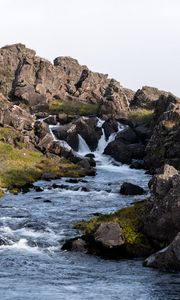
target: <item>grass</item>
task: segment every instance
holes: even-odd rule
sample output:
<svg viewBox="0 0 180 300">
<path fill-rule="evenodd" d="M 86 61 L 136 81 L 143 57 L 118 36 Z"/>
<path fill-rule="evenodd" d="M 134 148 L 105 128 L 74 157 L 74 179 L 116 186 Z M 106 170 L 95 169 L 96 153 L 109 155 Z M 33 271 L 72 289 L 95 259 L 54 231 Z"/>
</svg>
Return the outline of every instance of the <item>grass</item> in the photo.
<svg viewBox="0 0 180 300">
<path fill-rule="evenodd" d="M 93 234 L 98 226 L 99 225 L 104 222 L 116 222 L 120 225 L 123 230 L 123 234 L 124 234 L 127 251 L 132 255 L 139 256 L 145 256 L 152 252 L 152 247 L 149 242 L 145 235 L 143 234 L 142 229 L 142 225 L 141 218 L 144 213 L 144 202 L 138 202 L 132 206 L 120 210 L 114 213 L 105 215 L 101 215 L 93 218 L 87 221 L 82 221 L 76 224 L 75 228 L 83 231 L 87 235 L 93 235 Z"/>
<path fill-rule="evenodd" d="M 80 102 L 74 102 L 58 100 L 52 100 L 54 101 L 50 102 L 49 107 L 50 113 L 56 114 L 59 113 L 65 113 L 71 115 L 88 115 L 97 114 L 99 107 L 99 105 L 95 104 L 84 103 Z"/>
<path fill-rule="evenodd" d="M 20 190 L 23 185 L 39 180 L 44 173 L 52 173 L 60 177 L 79 177 L 84 175 L 84 171 L 77 166 L 71 163 L 64 159 L 57 156 L 50 158 L 45 157 L 41 152 L 29 150 L 24 148 L 20 149 L 14 148 L 12 145 L 0 142 L 0 194 L 3 194 L 3 189 L 7 189 L 11 191 L 16 191 Z"/>
<path fill-rule="evenodd" d="M 154 116 L 154 110 L 146 109 L 134 109 L 136 110 L 131 110 L 129 113 L 129 119 L 130 119 L 139 123 L 146 123 L 152 121 Z"/>
<path fill-rule="evenodd" d="M 178 121 L 168 120 L 164 120 L 162 123 L 165 128 L 165 129 L 169 129 L 170 130 L 178 126 L 180 122 L 180 119 L 178 123 Z"/>
</svg>

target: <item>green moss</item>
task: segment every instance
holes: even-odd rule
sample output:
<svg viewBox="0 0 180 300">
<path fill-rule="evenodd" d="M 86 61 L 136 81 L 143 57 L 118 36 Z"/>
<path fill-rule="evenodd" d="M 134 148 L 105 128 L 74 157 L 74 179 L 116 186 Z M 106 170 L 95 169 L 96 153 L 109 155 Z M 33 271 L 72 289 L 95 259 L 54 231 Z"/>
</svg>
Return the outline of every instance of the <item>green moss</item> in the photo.
<svg viewBox="0 0 180 300">
<path fill-rule="evenodd" d="M 59 177 L 79 177 L 85 175 L 83 170 L 79 167 L 59 157 L 55 156 L 51 158 L 44 157 L 41 152 L 24 149 L 19 149 L 15 148 L 11 145 L 0 142 L 0 163 L 1 167 L 0 172 L 0 188 L 3 188 L 14 191 L 14 189 L 20 189 L 24 184 L 31 183 L 40 179 L 43 173 L 51 173 L 55 174 Z"/>
<path fill-rule="evenodd" d="M 130 119 L 139 123 L 146 123 L 152 121 L 154 116 L 154 110 L 146 109 L 134 109 L 136 110 L 131 110 L 129 113 L 129 119 Z"/>
<path fill-rule="evenodd" d="M 134 205 L 127 208 L 122 209 L 112 214 L 102 215 L 98 217 L 95 217 L 87 221 L 82 221 L 76 224 L 75 228 L 83 231 L 87 235 L 92 235 L 98 226 L 99 225 L 104 222 L 116 222 L 120 225 L 123 230 L 123 233 L 125 238 L 126 248 L 128 252 L 132 255 L 139 256 L 143 256 L 148 254 L 152 252 L 152 247 L 148 240 L 142 231 L 141 227 L 142 227 L 141 219 L 144 213 L 144 202 L 139 202 Z"/>
<path fill-rule="evenodd" d="M 97 114 L 99 106 L 97 104 L 93 104 L 78 102 L 74 102 L 58 100 L 52 100 L 54 101 L 50 102 L 49 107 L 50 112 L 55 114 L 60 113 L 64 113 L 72 115 L 88 115 Z"/>
</svg>

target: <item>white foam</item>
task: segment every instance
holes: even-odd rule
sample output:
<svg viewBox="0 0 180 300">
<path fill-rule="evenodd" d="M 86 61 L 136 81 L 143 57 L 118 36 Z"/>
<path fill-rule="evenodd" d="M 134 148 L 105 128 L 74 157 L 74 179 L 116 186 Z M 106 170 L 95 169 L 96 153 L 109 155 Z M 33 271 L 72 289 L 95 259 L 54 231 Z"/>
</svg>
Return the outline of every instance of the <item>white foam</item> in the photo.
<svg viewBox="0 0 180 300">
<path fill-rule="evenodd" d="M 36 253 L 40 253 L 40 251 L 38 247 L 31 247 L 28 245 L 28 241 L 25 239 L 20 239 L 19 241 L 11 245 L 4 245 L 0 246 L 0 250 L 11 250 L 26 251 Z"/>
</svg>

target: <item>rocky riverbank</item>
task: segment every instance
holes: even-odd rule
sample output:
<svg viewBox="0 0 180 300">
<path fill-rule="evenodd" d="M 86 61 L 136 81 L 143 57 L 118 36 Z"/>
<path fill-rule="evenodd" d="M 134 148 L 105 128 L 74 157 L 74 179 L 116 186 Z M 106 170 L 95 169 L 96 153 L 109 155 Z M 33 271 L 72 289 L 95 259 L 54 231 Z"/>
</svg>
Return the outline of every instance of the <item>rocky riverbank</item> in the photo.
<svg viewBox="0 0 180 300">
<path fill-rule="evenodd" d="M 137 257 L 145 257 L 152 255 L 145 261 L 145 265 L 170 270 L 179 270 L 179 238 L 180 226 L 179 222 L 180 210 L 179 172 L 180 168 L 180 99 L 170 93 L 149 87 L 144 87 L 135 92 L 121 86 L 119 82 L 103 74 L 92 72 L 85 66 L 81 66 L 78 61 L 69 57 L 59 57 L 54 60 L 53 64 L 46 60 L 37 56 L 34 50 L 28 49 L 22 43 L 4 47 L 0 49 L 0 157 L 1 161 L 0 180 L 0 192 L 2 196 L 7 189 L 15 193 L 41 178 L 48 180 L 63 177 L 79 177 L 87 175 L 94 176 L 96 172 L 96 161 L 95 152 L 111 157 L 113 165 L 128 164 L 131 168 L 147 170 L 153 177 L 149 184 L 151 195 L 148 199 L 144 195 L 144 201 L 109 215 L 98 216 L 88 221 L 81 221 L 75 226 L 83 231 L 83 236 L 66 242 L 63 249 L 71 250 L 76 249 L 110 258 Z M 126 182 L 121 188 L 121 193 L 130 194 L 138 192 L 143 195 L 144 190 L 139 187 L 132 186 L 130 182 Z M 81 143 L 83 149 L 77 154 Z"/>
</svg>

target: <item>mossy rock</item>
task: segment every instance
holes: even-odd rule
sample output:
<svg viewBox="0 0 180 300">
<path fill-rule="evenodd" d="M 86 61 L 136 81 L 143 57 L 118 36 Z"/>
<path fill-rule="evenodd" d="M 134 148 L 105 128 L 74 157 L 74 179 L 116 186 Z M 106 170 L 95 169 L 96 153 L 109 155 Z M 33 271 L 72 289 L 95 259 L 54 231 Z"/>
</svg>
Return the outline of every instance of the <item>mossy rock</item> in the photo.
<svg viewBox="0 0 180 300">
<path fill-rule="evenodd" d="M 127 256 L 132 257 L 145 257 L 150 254 L 154 251 L 152 244 L 143 232 L 142 227 L 142 218 L 144 214 L 145 205 L 144 202 L 138 202 L 132 206 L 122 209 L 114 213 L 103 215 L 98 216 L 91 219 L 87 221 L 82 221 L 76 224 L 75 228 L 83 231 L 86 236 L 93 236 L 94 233 L 99 225 L 104 222 L 114 222 L 118 223 L 123 230 L 125 241 L 125 251 Z"/>
</svg>

